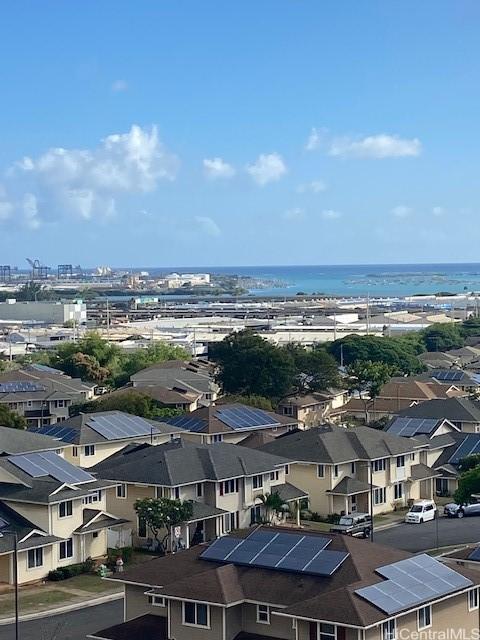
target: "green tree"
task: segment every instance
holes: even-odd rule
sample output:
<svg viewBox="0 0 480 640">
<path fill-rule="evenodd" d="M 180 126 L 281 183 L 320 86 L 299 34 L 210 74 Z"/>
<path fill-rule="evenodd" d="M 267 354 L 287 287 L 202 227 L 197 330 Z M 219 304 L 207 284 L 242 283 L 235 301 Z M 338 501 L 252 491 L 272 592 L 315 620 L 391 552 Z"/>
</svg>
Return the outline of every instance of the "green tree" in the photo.
<svg viewBox="0 0 480 640">
<path fill-rule="evenodd" d="M 426 351 L 434 351 L 441 352 L 462 347 L 464 344 L 464 339 L 461 332 L 461 328 L 457 324 L 449 323 L 445 324 L 441 323 L 436 323 L 421 332 L 421 337 L 425 346 Z"/>
<path fill-rule="evenodd" d="M 144 498 L 136 501 L 134 507 L 139 519 L 145 522 L 146 526 L 150 530 L 156 541 L 157 547 L 161 552 L 166 553 L 169 548 L 169 541 L 171 541 L 171 533 L 173 528 L 182 524 L 191 519 L 193 512 L 193 506 L 191 501 L 186 501 L 174 500 L 166 498 Z"/>
<path fill-rule="evenodd" d="M 27 424 L 25 419 L 21 416 L 10 410 L 6 407 L 4 405 L 0 405 L 0 426 L 16 429 L 26 429 Z"/>
<path fill-rule="evenodd" d="M 29 301 L 52 300 L 56 299 L 58 297 L 54 291 L 48 289 L 43 285 L 34 281 L 29 281 L 21 286 L 15 294 L 15 298 L 20 301 Z"/>
<path fill-rule="evenodd" d="M 468 504 L 472 499 L 472 495 L 480 494 L 480 466 L 476 466 L 461 475 L 458 482 L 458 488 L 454 494 L 454 499 L 457 504 Z"/>
<path fill-rule="evenodd" d="M 105 395 L 95 400 L 73 405 L 70 409 L 70 415 L 73 416 L 82 413 L 102 412 L 107 411 L 121 411 L 142 417 L 147 419 L 160 418 L 169 418 L 181 414 L 181 410 L 173 408 L 167 408 L 163 407 L 148 395 L 141 393 L 141 391 L 132 389 Z"/>
<path fill-rule="evenodd" d="M 327 348 L 329 353 L 333 355 L 338 363 L 342 363 L 346 366 L 350 365 L 357 361 L 367 361 L 386 364 L 393 368 L 394 373 L 401 374 L 413 374 L 423 370 L 423 366 L 417 356 L 419 352 L 423 351 L 422 347 L 418 348 L 418 341 L 410 339 L 370 336 L 348 335 L 329 344 Z"/>
<path fill-rule="evenodd" d="M 265 396 L 251 395 L 244 396 L 240 395 L 227 395 L 222 398 L 222 402 L 226 404 L 236 403 L 240 403 L 245 405 L 250 406 L 267 411 L 273 411 L 272 401 L 268 398 L 263 397 Z"/>
<path fill-rule="evenodd" d="M 173 360 L 187 361 L 190 357 L 187 351 L 180 347 L 161 342 L 154 342 L 145 349 L 139 349 L 122 356 L 119 371 L 113 381 L 114 386 L 118 388 L 129 382 L 131 376 L 143 369 L 162 362 Z"/>
<path fill-rule="evenodd" d="M 271 524 L 284 513 L 289 511 L 288 507 L 277 492 L 275 492 L 268 494 L 263 494 L 258 496 L 264 507 L 265 512 L 264 521 L 269 524 Z"/>
<path fill-rule="evenodd" d="M 322 348 L 314 348 L 308 351 L 305 347 L 298 345 L 289 345 L 285 348 L 292 357 L 297 374 L 295 380 L 295 391 L 302 394 L 326 390 L 340 385 L 338 366 L 334 358 Z"/>
<path fill-rule="evenodd" d="M 458 465 L 458 469 L 462 472 L 464 472 L 474 468 L 480 465 L 480 454 L 474 454 L 461 459 Z"/>
<path fill-rule="evenodd" d="M 389 380 L 392 375 L 393 371 L 392 367 L 381 362 L 363 361 L 356 361 L 347 367 L 348 383 L 349 391 L 356 392 L 364 404 L 365 412 L 365 422 L 369 423 L 369 406 L 375 404 L 375 399 L 379 394 L 384 384 Z"/>
<path fill-rule="evenodd" d="M 460 330 L 461 333 L 464 338 L 480 336 L 480 317 L 472 316 L 462 323 Z"/>
</svg>

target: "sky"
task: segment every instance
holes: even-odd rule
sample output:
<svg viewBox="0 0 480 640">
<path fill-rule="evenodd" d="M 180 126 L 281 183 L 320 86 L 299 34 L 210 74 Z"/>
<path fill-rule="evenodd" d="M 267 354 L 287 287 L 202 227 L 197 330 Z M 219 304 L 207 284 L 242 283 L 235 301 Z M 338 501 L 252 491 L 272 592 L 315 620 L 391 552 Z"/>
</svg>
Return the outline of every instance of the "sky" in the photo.
<svg viewBox="0 0 480 640">
<path fill-rule="evenodd" d="M 45 264 L 71 263 L 85 266 L 187 266 L 479 262 L 480 166 L 480 4 L 474 0 L 416 0 L 320 2 L 316 0 L 180 0 L 165 2 L 123 0 L 73 3 L 19 1 L 3 4 L 0 25 L 0 263 L 27 268 L 25 257 L 37 258 Z"/>
</svg>

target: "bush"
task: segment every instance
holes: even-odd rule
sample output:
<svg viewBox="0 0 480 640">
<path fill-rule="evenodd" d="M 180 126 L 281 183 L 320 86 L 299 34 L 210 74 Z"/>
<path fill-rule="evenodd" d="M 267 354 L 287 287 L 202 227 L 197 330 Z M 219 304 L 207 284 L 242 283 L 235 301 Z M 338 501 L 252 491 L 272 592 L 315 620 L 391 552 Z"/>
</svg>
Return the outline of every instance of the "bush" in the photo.
<svg viewBox="0 0 480 640">
<path fill-rule="evenodd" d="M 107 561 L 106 563 L 108 567 L 113 568 L 115 567 L 116 560 L 121 557 L 124 563 L 127 564 L 131 561 L 133 553 L 133 547 L 124 547 L 122 548 L 108 548 L 107 553 Z"/>
<path fill-rule="evenodd" d="M 94 566 L 94 561 L 89 557 L 85 562 L 76 564 L 68 565 L 61 567 L 59 567 L 55 570 L 49 572 L 48 576 L 48 580 L 53 581 L 59 581 L 64 580 L 83 574 L 90 573 Z"/>
</svg>

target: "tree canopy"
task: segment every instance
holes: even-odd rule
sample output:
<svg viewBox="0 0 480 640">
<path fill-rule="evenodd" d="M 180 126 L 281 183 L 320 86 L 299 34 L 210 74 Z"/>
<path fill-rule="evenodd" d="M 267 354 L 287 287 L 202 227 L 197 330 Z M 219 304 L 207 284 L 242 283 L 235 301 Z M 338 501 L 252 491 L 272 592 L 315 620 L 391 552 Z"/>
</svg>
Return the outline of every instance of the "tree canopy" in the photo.
<svg viewBox="0 0 480 640">
<path fill-rule="evenodd" d="M 451 323 L 438 323 L 420 332 L 420 336 L 426 351 L 445 351 L 462 347 L 464 344 L 464 339 L 461 328 L 459 325 Z"/>
<path fill-rule="evenodd" d="M 472 495 L 476 494 L 480 494 L 480 466 L 475 466 L 461 475 L 458 482 L 458 488 L 454 494 L 454 499 L 457 504 L 468 504 L 472 499 Z"/>
<path fill-rule="evenodd" d="M 136 501 L 134 507 L 139 519 L 144 521 L 146 525 L 156 540 L 158 549 L 165 553 L 167 552 L 173 527 L 178 526 L 189 520 L 192 516 L 193 512 L 193 506 L 191 501 L 186 501 L 174 500 L 166 498 L 144 498 Z"/>
<path fill-rule="evenodd" d="M 2 426 L 17 429 L 24 429 L 27 427 L 25 418 L 10 410 L 4 405 L 0 405 L 0 426 Z"/>
<path fill-rule="evenodd" d="M 90 412 L 121 411 L 148 419 L 162 417 L 164 418 L 173 417 L 180 414 L 181 410 L 173 408 L 167 408 L 163 407 L 153 399 L 139 390 L 133 388 L 130 390 L 108 394 L 95 400 L 73 405 L 70 410 L 71 416 Z"/>
<path fill-rule="evenodd" d="M 365 421 L 369 422 L 368 408 L 369 404 L 373 404 L 381 389 L 392 375 L 393 370 L 391 366 L 382 362 L 362 361 L 356 361 L 347 367 L 348 383 L 348 387 L 352 392 L 356 392 L 363 401 L 365 408 Z"/>
</svg>

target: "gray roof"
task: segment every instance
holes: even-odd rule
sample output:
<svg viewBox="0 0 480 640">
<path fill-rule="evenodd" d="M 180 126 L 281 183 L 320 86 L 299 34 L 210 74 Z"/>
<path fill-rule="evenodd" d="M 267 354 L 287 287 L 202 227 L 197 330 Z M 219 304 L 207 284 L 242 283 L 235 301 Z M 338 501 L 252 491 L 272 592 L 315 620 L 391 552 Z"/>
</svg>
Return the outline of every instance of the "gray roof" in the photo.
<svg viewBox="0 0 480 640">
<path fill-rule="evenodd" d="M 343 478 L 333 489 L 327 490 L 327 494 L 328 493 L 347 496 L 368 492 L 370 491 L 370 484 L 348 476 Z"/>
<path fill-rule="evenodd" d="M 358 460 L 372 460 L 407 453 L 414 451 L 416 444 L 414 440 L 397 436 L 365 426 L 361 426 L 350 429 L 329 425 L 325 425 L 303 431 L 297 431 L 280 436 L 274 441 L 263 446 L 260 450 L 297 461 L 311 462 L 323 464 L 334 464 Z"/>
<path fill-rule="evenodd" d="M 466 442 L 467 438 L 472 443 L 470 447 L 460 456 L 463 457 L 468 454 L 473 447 L 474 441 L 480 442 L 480 433 L 474 433 L 459 432 L 455 433 L 449 434 L 453 446 L 447 446 L 435 462 L 433 467 L 437 468 L 441 467 L 446 470 L 450 469 L 451 471 L 456 473 L 456 468 L 458 456 L 458 452 L 462 444 Z"/>
<path fill-rule="evenodd" d="M 0 374 L 0 383 L 15 382 L 28 382 L 42 386 L 45 389 L 41 391 L 27 391 L 7 393 L 0 394 L 0 402 L 10 402 L 32 400 L 63 399 L 69 399 L 77 401 L 84 397 L 95 385 L 83 382 L 81 379 L 72 378 L 60 372 L 58 374 L 46 371 L 37 370 L 31 367 L 27 367 L 23 369 L 7 371 Z"/>
<path fill-rule="evenodd" d="M 466 397 L 455 397 L 446 399 L 433 399 L 408 408 L 397 413 L 402 417 L 412 417 L 438 419 L 446 419 L 451 421 L 480 423 L 480 405 L 478 401 L 474 401 Z"/>
<path fill-rule="evenodd" d="M 73 533 L 81 535 L 98 531 L 104 529 L 125 524 L 129 522 L 127 519 L 122 519 L 97 509 L 83 509 L 83 522 Z"/>
<path fill-rule="evenodd" d="M 189 522 L 194 522 L 200 520 L 206 519 L 221 515 L 225 515 L 229 512 L 211 505 L 195 501 L 191 501 L 193 509 L 191 519 L 190 517 Z"/>
<path fill-rule="evenodd" d="M 16 454 L 29 453 L 37 451 L 55 450 L 61 448 L 65 445 L 50 437 L 43 435 L 34 433 L 24 430 L 11 428 L 0 426 L 0 455 L 5 454 Z"/>
<path fill-rule="evenodd" d="M 145 385 L 158 384 L 170 389 L 178 389 L 187 392 L 192 392 L 208 393 L 214 391 L 218 391 L 219 387 L 214 381 L 208 370 L 202 367 L 198 368 L 189 363 L 184 363 L 180 360 L 157 364 L 142 370 L 131 376 L 130 380 L 138 387 Z"/>
<path fill-rule="evenodd" d="M 269 472 L 288 461 L 262 451 L 227 443 L 217 443 L 209 445 L 203 445 L 182 441 L 175 441 L 167 444 L 153 446 L 143 445 L 136 447 L 127 447 L 88 470 L 100 477 L 123 482 L 136 482 L 164 486 L 175 486 L 202 481 L 215 481 Z"/>
<path fill-rule="evenodd" d="M 412 465 L 410 478 L 413 480 L 420 480 L 427 479 L 440 476 L 441 474 L 436 470 L 431 468 L 424 464 L 420 463 L 418 464 Z"/>
<path fill-rule="evenodd" d="M 271 488 L 271 493 L 275 494 L 276 493 L 286 502 L 308 497 L 308 492 L 304 490 L 300 489 L 289 483 L 286 483 L 278 485 L 273 485 Z"/>
</svg>

